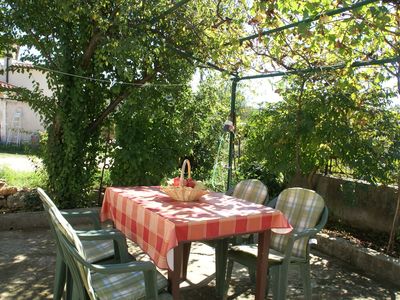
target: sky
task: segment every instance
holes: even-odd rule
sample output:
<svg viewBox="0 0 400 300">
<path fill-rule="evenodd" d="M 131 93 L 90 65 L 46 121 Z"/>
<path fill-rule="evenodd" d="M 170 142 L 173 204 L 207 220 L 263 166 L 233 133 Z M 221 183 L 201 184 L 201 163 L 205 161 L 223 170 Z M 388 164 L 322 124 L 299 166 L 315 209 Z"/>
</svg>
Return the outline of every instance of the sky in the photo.
<svg viewBox="0 0 400 300">
<path fill-rule="evenodd" d="M 244 94 L 246 98 L 247 104 L 252 107 L 258 108 L 262 103 L 269 102 L 273 103 L 282 100 L 281 96 L 274 91 L 277 89 L 277 84 L 281 77 L 274 78 L 269 78 L 257 79 L 242 81 L 239 83 L 239 87 Z M 199 81 L 199 75 L 197 71 L 193 77 L 192 84 L 192 88 L 196 92 Z M 400 97 L 398 96 L 393 99 L 393 105 L 400 105 Z M 388 86 L 396 86 L 396 79 L 392 78 L 394 79 L 388 82 Z"/>
<path fill-rule="evenodd" d="M 267 102 L 277 102 L 283 99 L 279 94 L 275 93 L 277 83 L 279 80 L 278 78 L 272 79 L 274 78 L 265 78 L 263 79 L 259 79 L 247 80 L 246 83 L 247 87 L 244 88 L 244 93 L 246 96 L 248 105 L 253 107 L 257 107 L 261 104 Z"/>
<path fill-rule="evenodd" d="M 246 100 L 248 105 L 254 107 L 258 107 L 261 103 L 270 102 L 277 102 L 283 99 L 279 94 L 275 93 L 275 91 L 277 88 L 277 84 L 281 77 L 277 78 L 269 78 L 248 80 L 244 81 L 247 83 L 248 87 L 243 89 L 247 99 Z M 398 96 L 392 99 L 393 103 L 392 104 L 393 106 L 400 105 L 400 95 L 396 95 Z M 388 82 L 387 86 L 396 86 L 396 79 L 394 78 Z"/>
</svg>

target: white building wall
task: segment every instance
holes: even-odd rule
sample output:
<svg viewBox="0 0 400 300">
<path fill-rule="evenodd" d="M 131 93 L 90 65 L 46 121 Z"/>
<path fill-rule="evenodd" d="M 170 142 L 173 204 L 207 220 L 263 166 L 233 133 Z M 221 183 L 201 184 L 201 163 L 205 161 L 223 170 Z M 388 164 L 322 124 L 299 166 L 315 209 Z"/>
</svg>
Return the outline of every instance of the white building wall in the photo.
<svg viewBox="0 0 400 300">
<path fill-rule="evenodd" d="M 15 131 L 13 127 L 13 118 L 18 110 L 22 113 L 21 126 L 21 142 L 28 143 L 32 141 L 32 136 L 39 132 L 44 130 L 44 127 L 40 120 L 39 116 L 27 103 L 8 99 L 6 93 L 0 94 L 0 142 L 5 143 L 9 134 Z M 49 96 L 52 94 L 47 84 L 46 73 L 33 69 L 24 69 L 24 72 L 18 71 L 9 71 L 8 76 L 8 83 L 15 86 L 28 88 L 28 89 L 33 90 L 34 82 L 39 83 L 39 87 L 42 91 L 44 95 Z M 17 62 L 9 58 L 9 65 L 23 66 L 27 64 Z M 6 59 L 0 59 L 0 69 L 6 70 Z M 3 74 L 0 74 L 0 81 L 6 82 L 7 76 L 5 71 Z"/>
<path fill-rule="evenodd" d="M 39 132 L 44 130 L 44 128 L 40 121 L 40 118 L 38 114 L 32 110 L 28 104 L 23 102 L 11 100 L 6 98 L 0 98 L 0 140 L 3 144 L 7 142 L 7 137 L 11 134 L 15 134 L 17 128 L 14 128 L 14 118 L 18 112 L 21 113 L 21 127 L 20 132 L 21 142 L 31 142 L 33 136 Z"/>
<path fill-rule="evenodd" d="M 22 68 L 22 66 L 29 66 L 29 63 L 23 63 L 16 61 L 12 59 L 9 59 L 9 66 L 13 66 L 19 67 L 18 70 L 9 71 L 8 76 L 8 83 L 19 87 L 23 87 L 32 90 L 34 86 L 34 82 L 38 82 L 39 86 L 43 93 L 47 96 L 51 96 L 51 92 L 48 86 L 45 72 L 39 70 L 27 68 Z M 0 68 L 5 70 L 6 64 L 6 59 L 0 59 L 1 63 Z M 6 82 L 6 78 L 7 76 L 5 71 L 3 74 L 0 74 L 0 81 Z"/>
</svg>

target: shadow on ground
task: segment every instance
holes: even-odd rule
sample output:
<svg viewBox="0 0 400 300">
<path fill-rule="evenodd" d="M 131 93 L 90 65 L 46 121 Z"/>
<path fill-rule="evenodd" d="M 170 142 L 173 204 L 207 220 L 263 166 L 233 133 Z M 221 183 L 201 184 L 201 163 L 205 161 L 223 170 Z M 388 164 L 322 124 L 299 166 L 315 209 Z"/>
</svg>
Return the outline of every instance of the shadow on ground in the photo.
<svg viewBox="0 0 400 300">
<path fill-rule="evenodd" d="M 55 246 L 49 230 L 42 230 L 28 231 L 0 231 L 0 299 L 52 299 L 52 289 L 55 260 Z M 400 289 L 370 278 L 364 274 L 344 264 L 338 259 L 331 258 L 321 253 L 313 252 L 312 259 L 312 273 L 313 299 L 396 299 L 400 299 Z M 188 277 L 190 281 L 182 285 L 184 299 L 197 300 L 210 300 L 215 299 L 215 281 L 209 277 L 215 271 L 213 249 L 201 243 L 194 243 L 192 247 Z M 233 276 L 228 293 L 228 299 L 254 299 L 254 286 L 250 281 L 246 269 L 235 263 Z M 292 270 L 290 274 L 288 294 L 288 299 L 303 299 L 301 282 L 297 276 L 296 270 Z M 131 244 L 130 251 L 140 259 L 147 260 L 148 258 L 136 247 Z M 268 299 L 272 298 L 270 293 Z"/>
</svg>

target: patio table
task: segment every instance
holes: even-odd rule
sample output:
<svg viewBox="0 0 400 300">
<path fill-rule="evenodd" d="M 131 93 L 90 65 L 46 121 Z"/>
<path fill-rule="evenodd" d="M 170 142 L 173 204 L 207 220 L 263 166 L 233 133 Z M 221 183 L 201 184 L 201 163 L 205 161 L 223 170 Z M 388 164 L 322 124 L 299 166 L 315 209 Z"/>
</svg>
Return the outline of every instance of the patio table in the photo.
<svg viewBox="0 0 400 300">
<path fill-rule="evenodd" d="M 172 199 L 161 191 L 159 187 L 138 186 L 136 187 L 110 187 L 106 189 L 101 212 L 101 221 L 112 220 L 116 228 L 120 230 L 131 240 L 138 244 L 144 252 L 148 254 L 158 268 L 168 269 L 168 278 L 170 282 L 170 288 L 174 299 L 180 299 L 179 283 L 181 279 L 186 277 L 186 265 L 191 242 L 217 239 L 217 260 L 218 260 L 216 273 L 217 295 L 221 298 L 224 288 L 227 245 L 228 238 L 237 235 L 252 233 L 258 233 L 258 263 L 256 283 L 256 299 L 264 299 L 268 262 L 269 241 L 271 229 L 284 232 L 291 232 L 291 227 L 287 220 L 280 211 L 219 193 L 211 193 L 201 197 L 199 201 L 191 202 L 179 202 Z"/>
</svg>

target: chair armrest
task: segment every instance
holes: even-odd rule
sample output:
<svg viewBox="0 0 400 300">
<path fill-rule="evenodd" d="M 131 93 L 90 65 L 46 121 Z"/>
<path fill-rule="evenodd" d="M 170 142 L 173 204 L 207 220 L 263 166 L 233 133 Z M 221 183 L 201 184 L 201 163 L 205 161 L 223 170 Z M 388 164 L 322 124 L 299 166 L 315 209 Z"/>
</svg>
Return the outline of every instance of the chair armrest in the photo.
<svg viewBox="0 0 400 300">
<path fill-rule="evenodd" d="M 293 237 L 295 241 L 302 238 L 306 237 L 310 237 L 313 236 L 320 231 L 319 229 L 315 228 L 309 228 L 307 229 L 299 232 L 295 232 L 293 233 Z"/>
<path fill-rule="evenodd" d="M 91 264 L 88 268 L 99 273 L 108 274 L 126 273 L 138 271 L 156 271 L 156 269 L 153 263 L 149 261 L 133 261 L 135 262 L 130 262 L 118 264 L 109 264 L 103 265 L 95 264 Z"/>
<path fill-rule="evenodd" d="M 289 237 L 284 254 L 285 258 L 285 260 L 289 261 L 292 254 L 293 246 L 296 241 L 303 238 L 308 238 L 316 235 L 320 230 L 319 228 L 309 228 L 302 231 L 296 231 L 294 230 L 290 233 L 288 233 Z"/>
<path fill-rule="evenodd" d="M 285 257 L 290 257 L 292 252 L 293 246 L 296 241 L 300 239 L 310 237 L 315 235 L 319 230 L 315 228 L 309 228 L 302 231 L 298 231 L 294 230 L 292 232 L 288 233 L 289 237 L 288 241 L 286 245 L 285 253 Z"/>
<path fill-rule="evenodd" d="M 113 240 L 114 244 L 114 251 L 117 261 L 124 263 L 130 261 L 130 255 L 128 251 L 125 235 L 121 231 L 113 229 L 103 229 L 99 230 L 81 231 L 76 231 L 78 237 L 82 240 Z"/>
<path fill-rule="evenodd" d="M 81 218 L 85 218 L 91 221 L 92 228 L 95 229 L 101 229 L 101 225 L 99 215 L 99 213 L 94 211 L 88 210 L 84 210 L 86 211 L 61 211 L 61 214 L 69 221 L 73 219 Z"/>
</svg>

